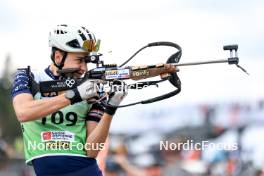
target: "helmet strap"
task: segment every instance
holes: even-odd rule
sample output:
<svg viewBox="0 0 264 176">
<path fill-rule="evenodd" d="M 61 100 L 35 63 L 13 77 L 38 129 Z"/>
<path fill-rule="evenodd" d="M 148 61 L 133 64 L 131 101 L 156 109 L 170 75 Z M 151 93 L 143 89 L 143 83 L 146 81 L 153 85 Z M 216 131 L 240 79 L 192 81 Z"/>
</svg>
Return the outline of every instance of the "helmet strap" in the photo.
<svg viewBox="0 0 264 176">
<path fill-rule="evenodd" d="M 63 68 L 66 58 L 68 53 L 57 48 L 53 47 L 52 50 L 51 58 L 55 66 L 60 70 Z M 56 50 L 58 50 L 62 52 L 63 54 L 63 56 L 61 61 L 58 65 L 55 61 L 55 57 L 54 59 Z"/>
</svg>

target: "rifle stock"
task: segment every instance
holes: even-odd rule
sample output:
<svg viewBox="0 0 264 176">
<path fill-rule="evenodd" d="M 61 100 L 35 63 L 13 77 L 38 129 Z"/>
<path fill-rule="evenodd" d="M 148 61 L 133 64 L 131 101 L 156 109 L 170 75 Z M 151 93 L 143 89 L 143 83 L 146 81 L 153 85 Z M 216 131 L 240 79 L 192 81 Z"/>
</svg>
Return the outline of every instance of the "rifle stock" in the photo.
<svg viewBox="0 0 264 176">
<path fill-rule="evenodd" d="M 116 67 L 116 66 L 112 64 L 111 66 L 99 67 L 91 70 L 87 72 L 83 78 L 79 79 L 75 79 L 71 77 L 68 77 L 67 79 L 48 81 L 44 81 L 39 83 L 39 89 L 41 93 L 59 92 L 75 88 L 77 86 L 83 82 L 90 79 L 91 80 L 99 82 L 104 82 L 118 80 L 124 80 L 128 79 L 135 80 L 140 80 L 170 73 L 177 71 L 176 67 L 171 64 L 144 65 L 138 66 L 134 66 L 122 68 Z M 73 75 L 71 71 L 73 70 L 76 71 L 73 69 L 69 69 L 67 74 L 67 70 L 62 72 L 66 75 Z"/>
</svg>

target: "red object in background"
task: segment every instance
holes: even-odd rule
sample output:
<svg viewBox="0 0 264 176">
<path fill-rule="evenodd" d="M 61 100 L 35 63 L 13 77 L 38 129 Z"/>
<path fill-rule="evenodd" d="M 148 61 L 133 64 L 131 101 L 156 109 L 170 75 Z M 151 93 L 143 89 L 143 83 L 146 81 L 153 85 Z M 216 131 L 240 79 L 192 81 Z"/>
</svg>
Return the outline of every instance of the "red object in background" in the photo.
<svg viewBox="0 0 264 176">
<path fill-rule="evenodd" d="M 231 175 L 234 173 L 236 165 L 236 163 L 235 159 L 230 159 L 229 161 L 228 159 L 227 166 L 226 170 L 227 168 L 227 172 L 230 176 Z"/>
<path fill-rule="evenodd" d="M 188 152 L 185 158 L 187 160 L 199 160 L 201 156 L 201 151 L 197 150 L 191 150 L 193 151 L 188 151 Z"/>
</svg>

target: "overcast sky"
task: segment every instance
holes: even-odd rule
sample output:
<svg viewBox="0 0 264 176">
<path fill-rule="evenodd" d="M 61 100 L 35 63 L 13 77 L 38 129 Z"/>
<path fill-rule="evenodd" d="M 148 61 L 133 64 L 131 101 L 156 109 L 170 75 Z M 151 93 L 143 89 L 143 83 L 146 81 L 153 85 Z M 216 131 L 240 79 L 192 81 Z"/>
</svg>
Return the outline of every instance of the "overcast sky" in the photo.
<svg viewBox="0 0 264 176">
<path fill-rule="evenodd" d="M 14 68 L 30 66 L 36 69 L 44 69 L 50 62 L 50 48 L 48 48 L 48 36 L 49 30 L 58 24 L 76 24 L 85 26 L 90 30 L 94 32 L 96 36 L 102 40 L 101 49 L 106 63 L 120 63 L 145 44 L 156 41 L 169 41 L 177 43 L 183 48 L 182 62 L 216 59 L 226 59 L 230 54 L 221 50 L 224 44 L 239 44 L 239 50 L 240 64 L 249 71 L 249 77 L 234 66 L 223 64 L 208 66 L 180 68 L 180 74 L 183 90 L 179 96 L 153 105 L 155 107 L 192 102 L 207 102 L 232 100 L 239 100 L 246 101 L 250 99 L 258 99 L 264 95 L 263 69 L 264 63 L 263 59 L 264 49 L 264 1 L 258 0 L 231 0 L 205 0 L 201 1 L 191 0 L 132 0 L 128 1 L 120 0 L 102 0 L 90 1 L 86 0 L 62 1 L 47 0 L 43 1 L 29 0 L 20 1 L 16 0 L 0 0 L 0 49 L 0 66 L 2 70 L 4 58 L 7 54 L 11 55 Z M 151 64 L 163 62 L 173 53 L 172 49 L 157 48 L 146 50 L 130 64 Z M 162 88 L 139 92 L 132 92 L 126 100 L 127 102 L 171 90 L 172 88 L 169 84 L 165 84 Z M 134 108 L 143 108 L 139 106 Z"/>
</svg>

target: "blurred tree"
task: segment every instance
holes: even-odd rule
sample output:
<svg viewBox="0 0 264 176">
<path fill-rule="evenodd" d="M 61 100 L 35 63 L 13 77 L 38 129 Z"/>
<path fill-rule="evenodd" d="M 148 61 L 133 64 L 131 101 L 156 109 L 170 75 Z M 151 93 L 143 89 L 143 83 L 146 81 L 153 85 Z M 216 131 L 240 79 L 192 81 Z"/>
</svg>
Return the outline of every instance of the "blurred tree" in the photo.
<svg viewBox="0 0 264 176">
<path fill-rule="evenodd" d="M 10 142 L 13 142 L 16 137 L 21 136 L 21 132 L 19 123 L 16 118 L 12 105 L 11 91 L 11 87 L 12 81 L 11 82 L 12 75 L 11 60 L 11 56 L 7 55 L 4 66 L 4 69 L 1 75 L 0 80 L 0 135 L 2 135 L 2 137 Z"/>
</svg>

